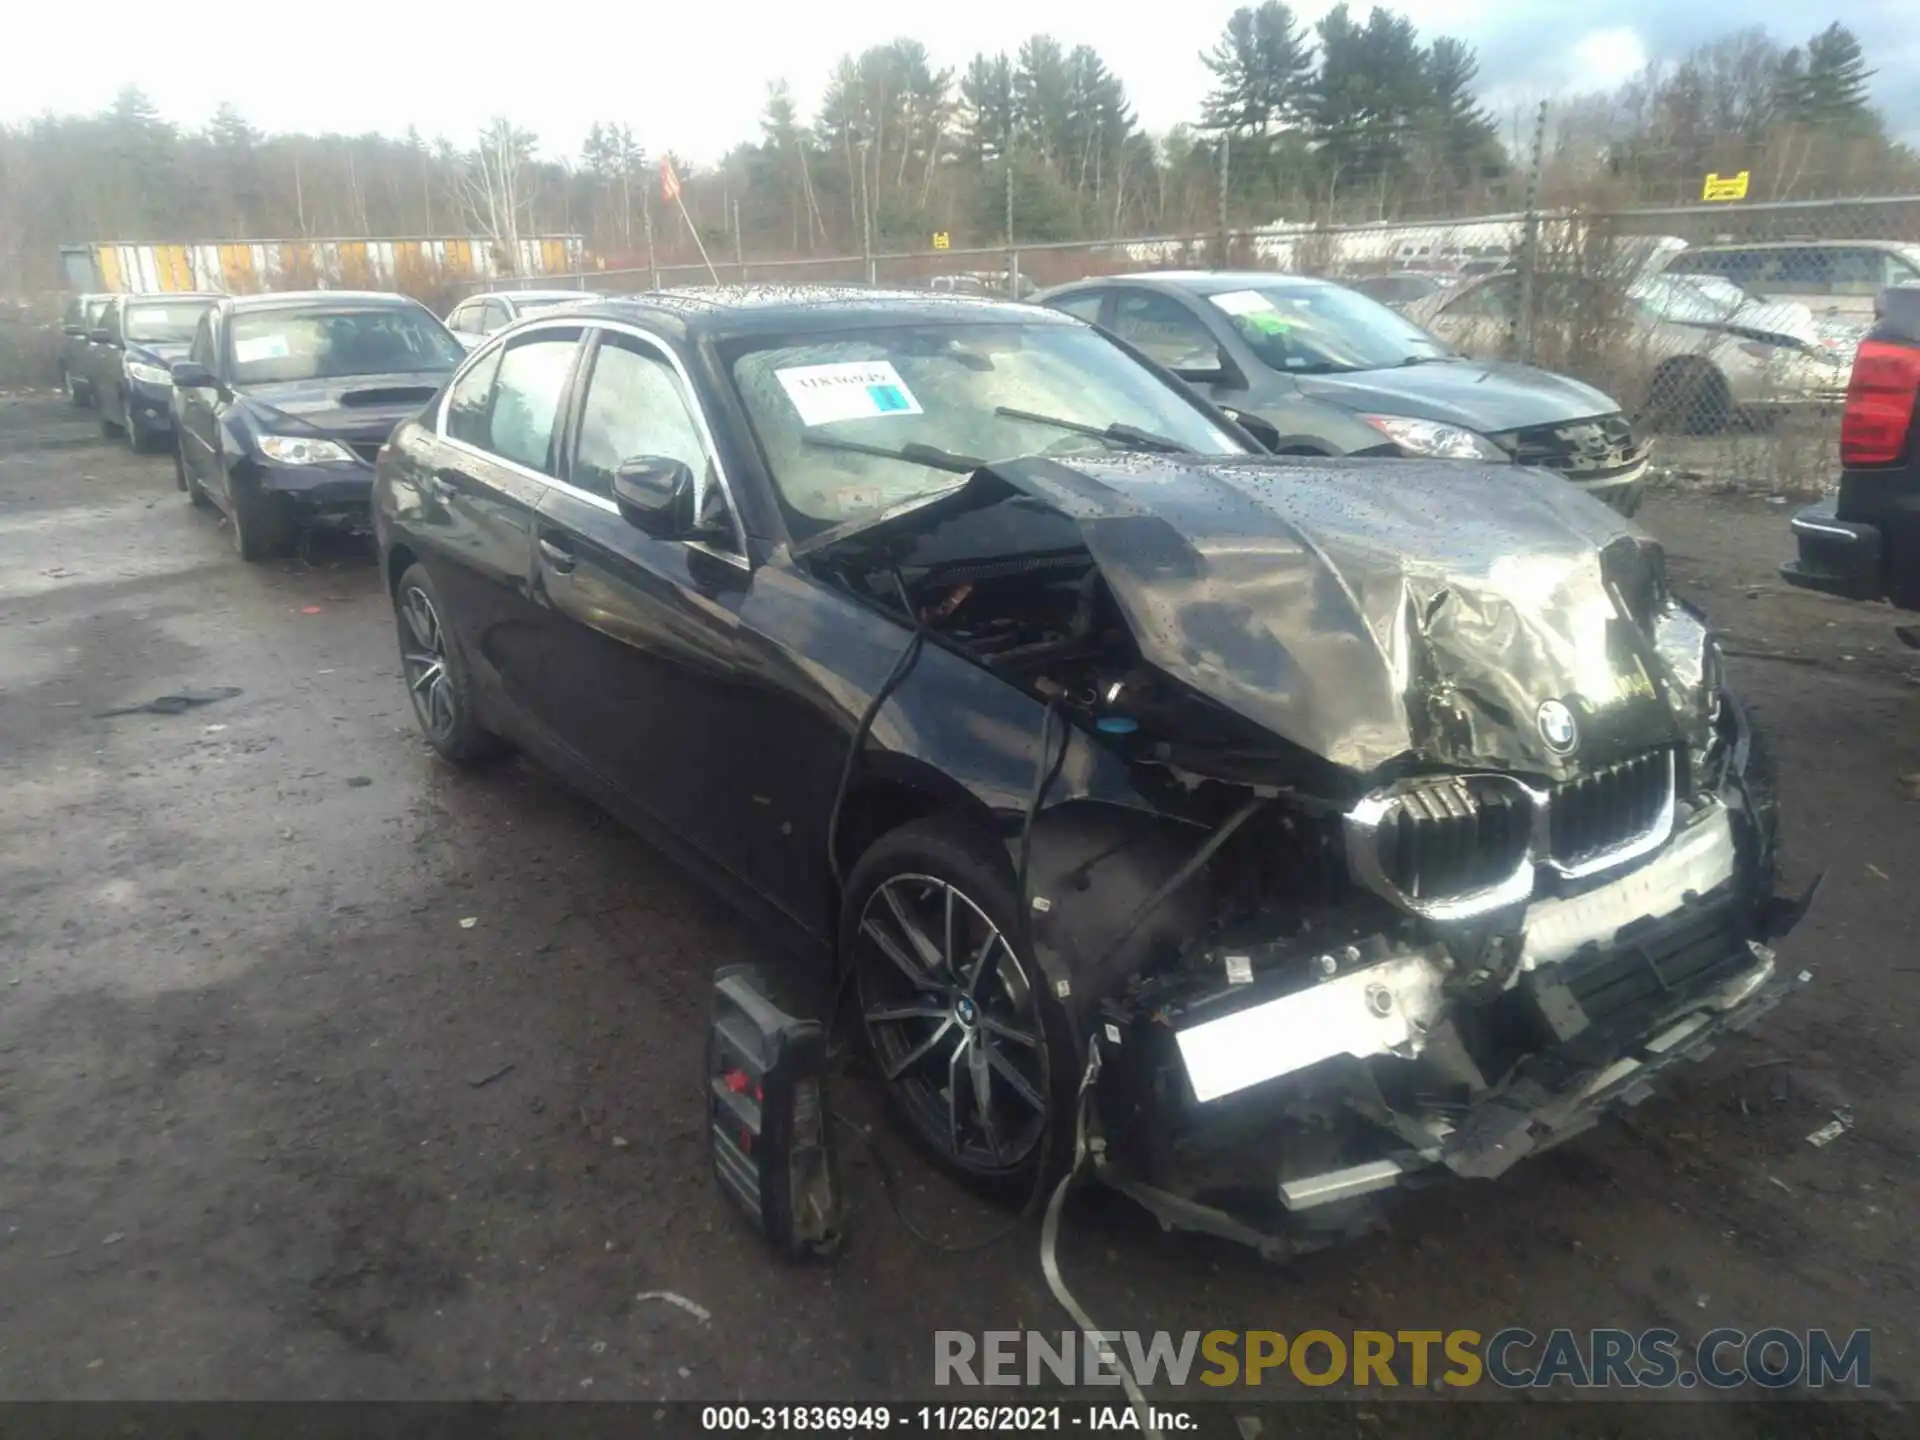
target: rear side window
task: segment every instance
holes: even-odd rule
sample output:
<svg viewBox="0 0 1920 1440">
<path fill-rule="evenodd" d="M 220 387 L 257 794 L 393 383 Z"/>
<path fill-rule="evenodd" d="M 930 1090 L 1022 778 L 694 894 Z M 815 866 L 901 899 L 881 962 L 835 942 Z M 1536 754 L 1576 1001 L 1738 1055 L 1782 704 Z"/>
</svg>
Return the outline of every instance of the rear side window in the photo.
<svg viewBox="0 0 1920 1440">
<path fill-rule="evenodd" d="M 444 433 L 450 438 L 484 449 L 488 447 L 488 406 L 495 377 L 501 364 L 501 352 L 496 350 L 469 369 L 453 387 L 449 395 Z"/>
<path fill-rule="evenodd" d="M 496 301 L 488 301 L 483 304 L 479 328 L 482 333 L 490 333 L 505 326 L 510 318 L 504 305 Z"/>
<path fill-rule="evenodd" d="M 578 330 L 542 333 L 506 347 L 500 362 L 488 424 L 487 448 L 503 458 L 542 473 L 552 473 L 551 450 L 561 403 L 577 348 Z"/>
<path fill-rule="evenodd" d="M 706 483 L 707 460 L 701 438 L 675 372 L 665 360 L 638 343 L 608 335 L 597 351 L 580 419 L 580 431 L 571 478 L 573 484 L 602 496 L 611 496 L 613 474 L 622 462 L 639 456 L 663 456 L 684 462 L 702 485 Z"/>
</svg>

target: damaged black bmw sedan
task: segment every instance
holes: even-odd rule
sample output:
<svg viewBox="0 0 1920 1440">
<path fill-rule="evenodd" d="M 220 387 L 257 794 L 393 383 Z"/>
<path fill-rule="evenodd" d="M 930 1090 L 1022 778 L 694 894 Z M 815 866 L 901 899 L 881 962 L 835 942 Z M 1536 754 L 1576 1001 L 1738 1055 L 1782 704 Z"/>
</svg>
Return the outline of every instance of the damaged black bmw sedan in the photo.
<svg viewBox="0 0 1920 1440">
<path fill-rule="evenodd" d="M 600 301 L 516 327 L 476 349 L 433 408 L 399 427 L 380 461 L 374 508 L 406 681 L 424 734 L 451 761 L 516 744 L 583 788 L 752 910 L 834 958 L 874 1063 L 912 1134 L 960 1175 L 1020 1195 L 1086 1145 L 1102 1175 L 1170 1220 L 1284 1246 L 1348 1228 L 1371 1193 L 1448 1174 L 1488 1176 L 1581 1129 L 1768 1009 L 1795 984 L 1768 948 L 1805 906 L 1774 893 L 1774 808 L 1757 749 L 1703 618 L 1669 591 L 1660 548 L 1628 521 L 1539 471 L 1463 462 L 1275 458 L 1152 362 L 1081 322 L 1033 307 L 927 294 L 747 289 Z"/>
</svg>

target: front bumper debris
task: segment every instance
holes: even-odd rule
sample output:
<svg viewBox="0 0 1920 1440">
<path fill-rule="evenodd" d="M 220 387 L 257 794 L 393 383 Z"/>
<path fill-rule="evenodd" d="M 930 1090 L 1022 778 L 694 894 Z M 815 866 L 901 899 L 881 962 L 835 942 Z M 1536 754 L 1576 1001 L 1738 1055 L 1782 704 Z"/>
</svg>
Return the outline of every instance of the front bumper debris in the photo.
<svg viewBox="0 0 1920 1440">
<path fill-rule="evenodd" d="M 1534 900 L 1520 922 L 1518 948 L 1504 974 L 1466 973 L 1445 943 L 1418 945 L 1380 935 L 1321 942 L 1311 980 L 1257 952 L 1249 958 L 1260 980 L 1227 984 L 1191 1002 L 1108 1022 L 1095 1106 L 1097 1173 L 1175 1228 L 1207 1230 L 1278 1256 L 1314 1249 L 1372 1222 L 1372 1197 L 1453 1177 L 1489 1179 L 1646 1098 L 1669 1069 L 1705 1059 L 1728 1033 L 1745 1030 L 1811 976 L 1783 971 L 1767 942 L 1793 927 L 1811 897 L 1786 901 L 1772 895 L 1770 842 L 1735 789 L 1725 797 L 1693 803 L 1659 854 L 1614 878 Z M 1243 1203 L 1264 1191 L 1272 1203 Z"/>
</svg>

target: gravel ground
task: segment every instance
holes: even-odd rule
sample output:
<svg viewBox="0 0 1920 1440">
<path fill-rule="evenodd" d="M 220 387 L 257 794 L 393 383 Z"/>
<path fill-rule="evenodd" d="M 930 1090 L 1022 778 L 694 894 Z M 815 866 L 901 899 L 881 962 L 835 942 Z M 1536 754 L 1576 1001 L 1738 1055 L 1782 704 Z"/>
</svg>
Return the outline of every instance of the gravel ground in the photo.
<svg viewBox="0 0 1920 1440">
<path fill-rule="evenodd" d="M 0 1398 L 932 1398 L 932 1330 L 1064 1326 L 1040 1276 L 1032 1230 L 983 1256 L 940 1255 L 908 1237 L 858 1151 L 846 1155 L 853 1241 L 833 1265 L 778 1266 L 718 1197 L 705 1167 L 698 1079 L 710 971 L 761 951 L 755 936 L 655 852 L 523 762 L 456 776 L 418 743 L 398 680 L 390 616 L 370 554 L 346 546 L 259 568 L 238 564 L 221 526 L 174 489 L 169 464 L 99 440 L 90 414 L 37 396 L 0 402 Z M 1779 756 L 1792 878 L 1826 877 L 1813 913 L 1782 950 L 1817 982 L 1767 1022 L 1633 1114 L 1490 1185 L 1455 1185 L 1399 1202 L 1390 1233 L 1275 1268 L 1221 1243 L 1164 1234 L 1110 1197 L 1075 1203 L 1062 1265 L 1093 1316 L 1116 1329 L 1670 1326 L 1692 1338 L 1714 1325 L 1873 1328 L 1875 1390 L 1905 1400 L 1915 1388 L 1920 996 L 1920 658 L 1893 639 L 1891 612 L 1786 591 L 1773 572 L 1789 543 L 1783 507 L 1737 497 L 1655 495 L 1642 521 L 1670 547 L 1677 576 L 1725 628 L 1735 674 Z M 948 1190 L 884 1136 L 921 1222 L 963 1233 L 997 1218 Z M 1754 1431 L 1734 1406 L 1645 1406 L 1635 1432 L 1717 1437 Z M 184 686 L 241 686 L 241 695 L 180 715 L 97 715 Z M 1411 1407 L 1342 1408 L 1326 1433 L 1385 1433 Z M 1864 1407 L 1829 1407 L 1824 1432 L 1883 1433 Z M 1556 1433 L 1612 1433 L 1587 1407 L 1554 1407 Z M 1857 1123 L 1826 1149 L 1804 1138 L 1843 1106 Z M 691 1297 L 713 1320 L 637 1296 L 660 1289 Z"/>
</svg>

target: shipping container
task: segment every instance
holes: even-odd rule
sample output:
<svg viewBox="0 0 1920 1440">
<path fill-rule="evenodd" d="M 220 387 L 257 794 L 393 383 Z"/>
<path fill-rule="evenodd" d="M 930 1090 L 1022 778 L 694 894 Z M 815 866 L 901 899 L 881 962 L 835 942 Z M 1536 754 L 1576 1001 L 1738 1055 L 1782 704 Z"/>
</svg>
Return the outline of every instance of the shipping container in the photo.
<svg viewBox="0 0 1920 1440">
<path fill-rule="evenodd" d="M 545 235 L 519 239 L 515 248 L 482 236 L 378 239 L 328 239 L 134 243 L 106 242 L 62 247 L 62 268 L 71 288 L 114 293 L 162 293 L 172 291 L 224 291 L 230 293 L 309 289 L 393 289 L 416 283 L 557 275 L 581 269 L 585 244 L 579 235 Z"/>
</svg>

